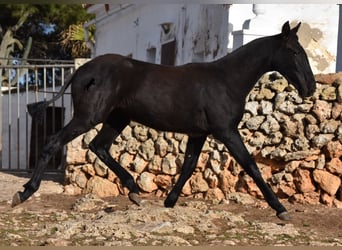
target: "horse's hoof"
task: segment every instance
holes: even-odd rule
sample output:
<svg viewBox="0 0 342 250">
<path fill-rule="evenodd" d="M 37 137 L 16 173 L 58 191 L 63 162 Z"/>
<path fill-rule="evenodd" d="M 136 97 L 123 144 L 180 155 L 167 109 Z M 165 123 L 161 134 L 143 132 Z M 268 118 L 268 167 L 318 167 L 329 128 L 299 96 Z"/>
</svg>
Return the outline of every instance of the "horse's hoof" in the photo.
<svg viewBox="0 0 342 250">
<path fill-rule="evenodd" d="M 129 193 L 129 195 L 128 195 L 130 200 L 135 204 L 139 206 L 141 205 L 141 200 L 138 194 L 136 193 L 131 193 L 133 192 Z"/>
<path fill-rule="evenodd" d="M 167 208 L 173 208 L 174 207 L 176 202 L 171 200 L 172 199 L 168 199 L 168 197 L 164 202 L 164 206 Z"/>
<path fill-rule="evenodd" d="M 20 192 L 18 192 L 13 196 L 12 201 L 11 208 L 12 206 L 12 208 L 20 204 L 21 202 L 22 204 L 21 195 L 20 197 Z"/>
<path fill-rule="evenodd" d="M 277 214 L 277 217 L 282 220 L 287 221 L 291 220 L 290 219 L 289 213 L 286 211 L 283 212 L 279 214 Z"/>
</svg>

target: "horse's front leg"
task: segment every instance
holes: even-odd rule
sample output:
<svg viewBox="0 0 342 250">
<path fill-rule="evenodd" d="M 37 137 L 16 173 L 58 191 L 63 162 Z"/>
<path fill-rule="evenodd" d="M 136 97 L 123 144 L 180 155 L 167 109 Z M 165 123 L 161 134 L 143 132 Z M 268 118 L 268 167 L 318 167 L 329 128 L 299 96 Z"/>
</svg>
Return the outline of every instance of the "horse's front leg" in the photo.
<svg viewBox="0 0 342 250">
<path fill-rule="evenodd" d="M 184 185 L 186 182 L 191 176 L 196 167 L 197 161 L 201 152 L 201 150 L 206 138 L 206 136 L 203 136 L 199 137 L 189 137 L 188 139 L 184 162 L 181 171 L 181 173 L 178 180 L 173 188 L 167 197 L 164 203 L 165 207 L 173 207 L 176 203 Z"/>
<path fill-rule="evenodd" d="M 258 168 L 256 163 L 246 148 L 241 138 L 237 129 L 229 131 L 222 131 L 214 134 L 215 137 L 225 144 L 231 154 L 235 159 L 255 182 L 263 194 L 265 199 L 268 203 L 277 213 L 278 218 L 282 220 L 288 220 L 290 219 L 289 215 L 287 211 L 284 207 L 279 201 L 275 194 L 265 182 Z"/>
</svg>

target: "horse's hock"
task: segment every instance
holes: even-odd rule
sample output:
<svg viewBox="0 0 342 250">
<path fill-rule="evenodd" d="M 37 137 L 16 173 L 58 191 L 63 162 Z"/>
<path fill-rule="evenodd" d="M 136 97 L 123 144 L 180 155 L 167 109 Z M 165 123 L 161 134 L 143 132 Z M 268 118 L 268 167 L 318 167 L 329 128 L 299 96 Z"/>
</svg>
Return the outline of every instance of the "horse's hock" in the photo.
<svg viewBox="0 0 342 250">
<path fill-rule="evenodd" d="M 342 186 L 341 182 L 342 170 L 342 74 L 316 75 L 318 86 L 314 96 L 306 100 L 302 100 L 292 86 L 278 73 L 264 75 L 248 96 L 244 116 L 240 124 L 240 133 L 248 149 L 255 157 L 263 176 L 278 197 L 301 203 L 321 203 L 331 206 L 342 207 Z M 187 137 L 179 133 L 159 132 L 136 123 L 131 123 L 111 146 L 111 153 L 132 175 L 143 192 L 164 198 L 178 178 L 184 157 Z M 182 195 L 191 197 L 221 200 L 236 192 L 248 193 L 256 197 L 263 196 L 251 178 L 236 163 L 222 144 L 209 137 L 204 146 L 195 171 L 182 190 Z M 120 194 L 127 195 L 128 190 L 122 187 L 119 179 L 86 146 L 96 134 L 101 125 L 97 127 L 68 144 L 67 149 L 66 185 L 65 192 L 70 194 L 95 193 L 101 196 L 116 196 Z"/>
</svg>

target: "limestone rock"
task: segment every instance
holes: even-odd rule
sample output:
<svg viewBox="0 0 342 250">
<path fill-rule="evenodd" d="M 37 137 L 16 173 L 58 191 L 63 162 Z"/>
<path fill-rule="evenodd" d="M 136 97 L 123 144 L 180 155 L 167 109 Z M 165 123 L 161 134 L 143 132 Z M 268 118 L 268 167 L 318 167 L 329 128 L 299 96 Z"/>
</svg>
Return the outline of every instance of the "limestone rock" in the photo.
<svg viewBox="0 0 342 250">
<path fill-rule="evenodd" d="M 249 112 L 253 115 L 256 116 L 258 113 L 259 103 L 257 101 L 253 101 L 251 102 L 247 102 L 245 106 L 245 111 Z"/>
<path fill-rule="evenodd" d="M 225 195 L 224 194 L 221 190 L 222 189 L 216 188 L 210 188 L 205 194 L 204 199 L 209 200 L 217 200 L 221 201 L 221 200 L 225 199 Z"/>
<path fill-rule="evenodd" d="M 192 176 L 190 180 L 190 184 L 192 191 L 192 193 L 206 192 L 209 188 L 208 184 L 204 179 L 202 175 L 202 173 L 196 173 L 196 174 Z"/>
<path fill-rule="evenodd" d="M 322 122 L 331 117 L 331 108 L 328 102 L 326 101 L 320 100 L 316 100 L 316 101 L 313 107 L 313 113 L 316 114 L 316 115 L 320 122 Z"/>
<path fill-rule="evenodd" d="M 176 157 L 173 154 L 169 153 L 162 159 L 161 168 L 163 173 L 166 174 L 172 175 L 176 175 L 177 171 Z"/>
<path fill-rule="evenodd" d="M 332 160 L 326 164 L 326 167 L 329 172 L 335 175 L 342 176 L 342 160 L 341 162 L 340 158 L 332 158 L 334 159 L 330 159 Z"/>
<path fill-rule="evenodd" d="M 307 193 L 315 191 L 315 187 L 312 181 L 309 170 L 302 169 L 298 168 L 294 173 L 294 183 L 299 191 L 299 192 L 303 193 Z"/>
<path fill-rule="evenodd" d="M 68 153 L 66 159 L 67 164 L 74 165 L 82 164 L 86 162 L 86 158 L 88 150 L 89 149 L 82 149 L 80 145 L 79 147 L 68 148 Z"/>
<path fill-rule="evenodd" d="M 265 122 L 260 126 L 260 129 L 263 131 L 268 135 L 276 132 L 279 131 L 280 127 L 280 126 L 275 118 L 274 118 L 270 115 L 268 115 Z"/>
<path fill-rule="evenodd" d="M 316 136 L 312 139 L 313 145 L 313 146 L 317 148 L 321 148 L 327 144 L 329 142 L 335 137 L 334 134 L 320 134 Z"/>
<path fill-rule="evenodd" d="M 143 142 L 147 140 L 148 138 L 148 128 L 139 124 L 137 124 L 133 129 L 133 134 L 139 141 Z"/>
<path fill-rule="evenodd" d="M 155 144 L 156 152 L 159 156 L 164 157 L 168 152 L 168 144 L 166 140 L 162 137 L 158 137 L 158 138 Z"/>
<path fill-rule="evenodd" d="M 322 189 L 330 195 L 333 196 L 335 195 L 337 191 L 341 184 L 341 182 L 340 178 L 328 172 L 321 170 L 316 170 L 313 172 L 313 176 L 316 183 L 317 182 Z"/>
<path fill-rule="evenodd" d="M 151 173 L 147 172 L 144 172 L 138 177 L 137 182 L 138 186 L 144 191 L 150 193 L 158 189 L 158 186 L 154 182 L 155 175 Z"/>
<path fill-rule="evenodd" d="M 321 92 L 320 96 L 322 100 L 331 101 L 336 100 L 337 94 L 336 96 L 336 91 L 335 87 L 331 86 L 325 86 L 321 91 Z"/>
<path fill-rule="evenodd" d="M 238 177 L 233 175 L 231 172 L 225 169 L 219 175 L 219 181 L 220 189 L 225 193 L 229 193 L 237 191 L 235 189 L 236 184 L 238 181 Z"/>
<path fill-rule="evenodd" d="M 256 116 L 254 117 L 253 117 L 246 122 L 246 125 L 248 129 L 253 130 L 258 130 L 261 124 L 264 122 L 265 118 L 264 116 Z"/>
<path fill-rule="evenodd" d="M 147 167 L 148 163 L 149 162 L 145 161 L 139 154 L 137 155 L 136 156 L 131 164 L 132 169 L 137 173 L 142 173 Z"/>
<path fill-rule="evenodd" d="M 84 190 L 85 193 L 90 193 L 98 195 L 100 197 L 108 197 L 113 196 L 115 197 L 119 195 L 119 191 L 117 185 L 110 181 L 106 179 L 96 176 L 92 176 L 88 181 Z"/>
<path fill-rule="evenodd" d="M 338 158 L 342 156 L 342 143 L 341 143 L 338 141 L 329 141 L 326 145 L 324 149 L 324 150 L 329 158 Z"/>
<path fill-rule="evenodd" d="M 149 140 L 146 140 L 142 143 L 141 144 L 139 148 L 139 153 L 142 157 L 143 159 L 147 161 L 151 160 L 155 153 L 154 141 L 153 143 L 152 139 L 147 139 Z"/>
<path fill-rule="evenodd" d="M 154 179 L 154 183 L 160 188 L 165 189 L 163 190 L 170 188 L 172 185 L 172 181 L 171 176 L 167 175 L 156 175 Z"/>
</svg>

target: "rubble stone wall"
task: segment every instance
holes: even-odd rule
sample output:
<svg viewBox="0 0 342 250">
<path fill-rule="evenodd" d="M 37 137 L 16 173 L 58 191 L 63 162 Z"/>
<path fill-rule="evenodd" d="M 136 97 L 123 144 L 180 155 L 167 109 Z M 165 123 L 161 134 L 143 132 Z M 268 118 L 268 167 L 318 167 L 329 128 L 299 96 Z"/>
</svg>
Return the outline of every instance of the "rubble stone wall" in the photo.
<svg viewBox="0 0 342 250">
<path fill-rule="evenodd" d="M 248 149 L 257 161 L 260 170 L 264 178 L 278 196 L 294 202 L 307 203 L 321 203 L 331 206 L 342 207 L 342 186 L 341 182 L 342 170 L 342 74 L 316 75 L 317 90 L 313 96 L 304 100 L 298 96 L 297 92 L 280 74 L 272 73 L 263 76 L 248 96 L 244 116 L 239 126 L 240 133 Z M 178 133 L 160 132 L 132 122 L 113 143 L 110 153 L 122 166 L 130 172 L 143 192 L 161 197 L 166 196 L 178 178 L 184 158 L 187 136 Z M 233 159 L 223 144 L 209 136 L 206 141 L 194 173 L 182 190 L 182 196 L 220 200 L 225 198 L 229 199 L 236 192 L 243 192 L 261 198 L 262 194 L 253 181 Z M 67 145 L 66 192 L 71 194 L 86 193 L 95 193 L 101 196 L 116 196 L 120 194 L 127 195 L 127 189 L 122 187 L 119 179 L 87 147 L 102 126 L 98 126 Z"/>
</svg>

